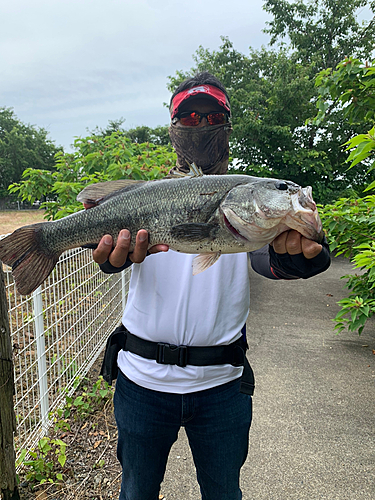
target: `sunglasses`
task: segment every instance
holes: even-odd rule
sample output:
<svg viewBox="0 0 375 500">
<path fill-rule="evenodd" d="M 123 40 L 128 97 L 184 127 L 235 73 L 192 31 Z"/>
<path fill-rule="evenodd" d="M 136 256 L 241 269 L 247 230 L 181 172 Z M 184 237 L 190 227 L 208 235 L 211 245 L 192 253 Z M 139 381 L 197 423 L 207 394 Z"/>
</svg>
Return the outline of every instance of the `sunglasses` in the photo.
<svg viewBox="0 0 375 500">
<path fill-rule="evenodd" d="M 173 118 L 172 122 L 175 123 L 179 120 L 182 126 L 198 126 L 202 119 L 206 118 L 209 125 L 220 125 L 228 122 L 228 114 L 224 112 L 220 112 L 200 113 L 194 111 L 192 112 L 183 112 L 178 115 L 174 118 Z"/>
</svg>

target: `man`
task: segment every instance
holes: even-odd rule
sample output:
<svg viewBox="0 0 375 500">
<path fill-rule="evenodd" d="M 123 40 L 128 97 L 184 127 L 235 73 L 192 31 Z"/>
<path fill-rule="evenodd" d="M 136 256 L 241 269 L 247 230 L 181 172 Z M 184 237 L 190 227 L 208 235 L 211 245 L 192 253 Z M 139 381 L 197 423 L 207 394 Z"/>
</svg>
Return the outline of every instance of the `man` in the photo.
<svg viewBox="0 0 375 500">
<path fill-rule="evenodd" d="M 126 330 L 126 340 L 116 359 L 119 370 L 114 401 L 118 433 L 118 454 L 123 470 L 120 500 L 157 500 L 169 452 L 181 426 L 185 427 L 195 464 L 203 500 L 238 500 L 242 498 L 239 482 L 240 470 L 246 458 L 252 413 L 251 388 L 242 382 L 251 382 L 251 370 L 248 365 L 242 378 L 244 359 L 237 355 L 242 352 L 244 328 L 249 309 L 249 279 L 246 253 L 224 255 L 205 272 L 192 276 L 192 255 L 169 251 L 167 245 L 156 245 L 147 252 L 148 234 L 144 229 L 137 232 L 135 250 L 129 255 L 130 233 L 125 229 L 120 232 L 115 249 L 111 236 L 105 235 L 92 255 L 105 272 L 117 272 L 133 264 L 129 295 L 122 322 Z M 170 106 L 171 117 L 170 136 L 178 158 L 175 169 L 187 171 L 187 163 L 195 163 L 206 174 L 226 174 L 229 156 L 230 104 L 225 88 L 215 77 L 206 72 L 184 81 L 172 96 Z M 306 239 L 296 231 L 287 231 L 275 239 L 273 244 L 250 254 L 252 266 L 259 273 L 272 279 L 289 279 L 306 278 L 328 269 L 330 262 L 326 241 L 322 245 Z M 192 364 L 183 362 L 187 351 Z"/>
</svg>

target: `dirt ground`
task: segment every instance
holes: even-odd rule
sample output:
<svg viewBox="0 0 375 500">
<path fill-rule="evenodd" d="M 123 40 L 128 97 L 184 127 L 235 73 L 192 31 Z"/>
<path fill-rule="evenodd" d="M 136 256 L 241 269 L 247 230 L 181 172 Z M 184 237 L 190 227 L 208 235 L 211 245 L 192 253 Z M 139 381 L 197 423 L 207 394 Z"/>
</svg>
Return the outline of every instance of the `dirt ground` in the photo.
<svg viewBox="0 0 375 500">
<path fill-rule="evenodd" d="M 12 232 L 19 227 L 27 225 L 45 221 L 44 216 L 44 210 L 16 210 L 12 211 L 0 211 L 0 235 L 5 234 Z"/>
</svg>

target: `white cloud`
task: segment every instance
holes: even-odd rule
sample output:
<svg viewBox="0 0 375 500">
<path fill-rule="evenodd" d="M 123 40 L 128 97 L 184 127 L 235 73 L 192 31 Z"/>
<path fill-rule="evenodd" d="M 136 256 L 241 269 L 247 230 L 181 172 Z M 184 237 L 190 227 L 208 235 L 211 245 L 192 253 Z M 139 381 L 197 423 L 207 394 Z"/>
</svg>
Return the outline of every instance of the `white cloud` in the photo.
<svg viewBox="0 0 375 500">
<path fill-rule="evenodd" d="M 1 31 L 0 36 L 0 106 L 12 106 L 19 119 L 45 128 L 50 131 L 50 138 L 67 147 L 72 143 L 74 136 L 86 134 L 86 129 L 106 125 L 109 120 L 124 116 L 126 128 L 141 125 L 155 126 L 168 123 L 168 114 L 162 103 L 170 99 L 166 88 L 167 78 L 178 70 L 189 70 L 193 65 L 192 56 L 200 45 L 211 50 L 218 49 L 221 35 L 228 36 L 237 50 L 247 53 L 249 45 L 257 48 L 268 39 L 262 32 L 268 15 L 262 10 L 263 1 L 234 0 L 228 4 L 226 0 L 193 0 L 183 3 L 170 0 L 56 0 L 15 0 L 0 4 Z"/>
</svg>

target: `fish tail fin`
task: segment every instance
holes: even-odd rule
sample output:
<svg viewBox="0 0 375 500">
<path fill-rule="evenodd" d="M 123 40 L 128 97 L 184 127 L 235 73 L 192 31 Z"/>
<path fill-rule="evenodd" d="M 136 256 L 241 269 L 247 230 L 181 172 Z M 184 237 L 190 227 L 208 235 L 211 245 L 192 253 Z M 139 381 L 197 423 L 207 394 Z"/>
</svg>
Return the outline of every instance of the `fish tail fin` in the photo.
<svg viewBox="0 0 375 500">
<path fill-rule="evenodd" d="M 20 228 L 0 241 L 0 260 L 12 267 L 12 272 L 17 289 L 22 295 L 30 294 L 45 280 L 52 271 L 56 264 L 61 253 L 54 254 L 43 247 L 38 236 L 39 229 L 44 223 L 39 223 Z"/>
</svg>

